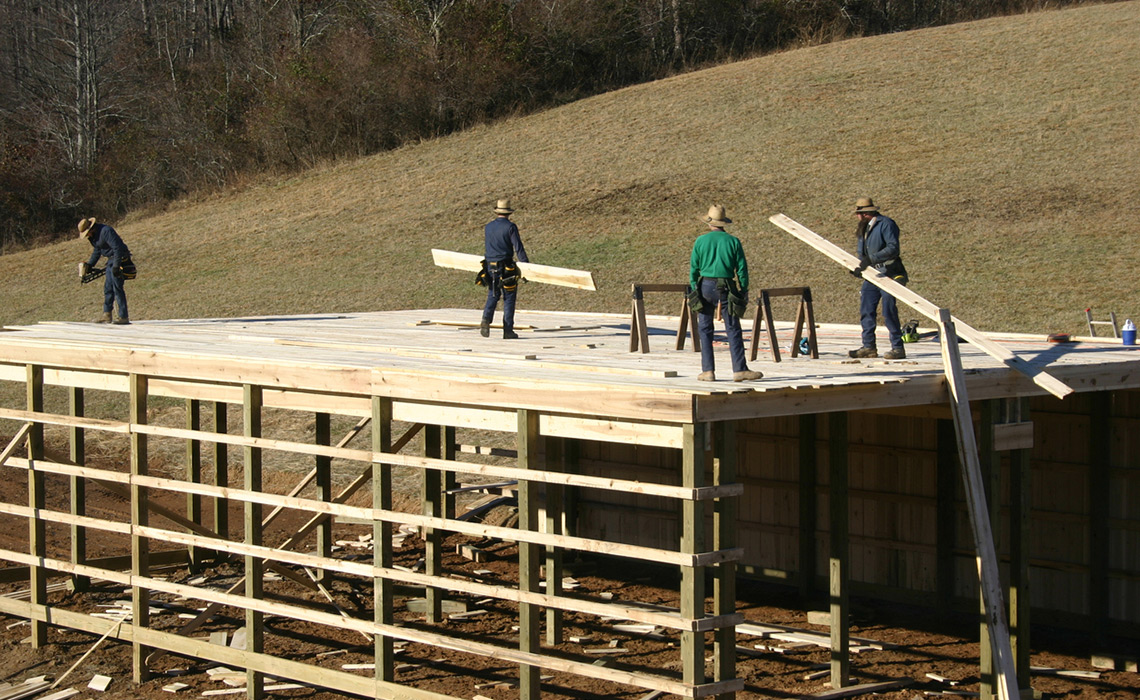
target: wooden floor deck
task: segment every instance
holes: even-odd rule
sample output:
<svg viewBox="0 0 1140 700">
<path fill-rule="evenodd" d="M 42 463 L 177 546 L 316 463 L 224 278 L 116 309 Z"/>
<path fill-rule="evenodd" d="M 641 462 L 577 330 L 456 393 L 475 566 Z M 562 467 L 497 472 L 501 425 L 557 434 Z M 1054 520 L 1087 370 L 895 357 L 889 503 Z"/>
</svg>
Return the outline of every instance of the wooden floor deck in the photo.
<svg viewBox="0 0 1140 700">
<path fill-rule="evenodd" d="M 935 337 L 906 345 L 907 360 L 850 360 L 846 352 L 860 344 L 857 325 L 819 325 L 819 359 L 789 357 L 792 323 L 777 323 L 784 361 L 773 363 L 766 336 L 761 339 L 759 357 L 749 364 L 766 375 L 760 382 L 732 383 L 727 344 L 717 342 L 718 382 L 697 382 L 701 359 L 688 340 L 684 350 L 675 350 L 677 317 L 650 316 L 648 322 L 651 353 L 629 352 L 629 316 L 520 310 L 516 318 L 519 340 L 504 341 L 497 326 L 489 339 L 478 335 L 478 312 L 467 308 L 269 317 L 144 321 L 125 326 L 55 322 L 5 328 L 0 340 L 0 378 L 23 379 L 23 363 L 102 373 L 133 373 L 217 383 L 256 383 L 265 387 L 493 407 L 530 408 L 567 414 L 668 422 L 686 422 L 827 411 L 941 404 L 946 402 L 941 348 Z M 1056 345 L 1041 336 L 994 334 L 990 336 L 1035 368 L 1047 371 L 1079 391 L 1140 386 L 1140 354 L 1110 337 Z M 1024 376 L 970 345 L 960 347 L 972 399 L 1037 395 L 1044 392 Z M 746 344 L 751 335 L 751 322 L 744 322 Z M 880 348 L 889 347 L 882 327 Z"/>
</svg>

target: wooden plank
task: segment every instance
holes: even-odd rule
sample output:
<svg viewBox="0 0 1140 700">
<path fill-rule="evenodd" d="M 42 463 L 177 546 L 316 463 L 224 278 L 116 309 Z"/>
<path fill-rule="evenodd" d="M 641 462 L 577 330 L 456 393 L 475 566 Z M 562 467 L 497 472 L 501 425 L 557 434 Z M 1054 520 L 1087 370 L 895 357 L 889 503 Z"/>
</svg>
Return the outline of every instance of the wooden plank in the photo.
<svg viewBox="0 0 1140 700">
<path fill-rule="evenodd" d="M 951 404 L 954 409 L 955 425 L 967 502 L 975 544 L 976 560 L 988 633 L 997 664 L 998 686 L 1004 700 L 1019 697 L 1016 663 L 1012 650 L 1006 619 L 999 568 L 974 433 L 968 398 L 965 393 L 964 379 L 953 320 L 948 311 L 941 309 L 939 321 L 942 347 Z"/>
<path fill-rule="evenodd" d="M 900 679 L 896 680 L 867 683 L 835 689 L 809 695 L 802 697 L 823 700 L 834 700 L 872 693 L 880 693 L 908 686 L 914 683 L 913 679 Z"/>
<path fill-rule="evenodd" d="M 1073 392 L 1072 388 L 1041 369 L 1030 365 L 1010 351 L 990 339 L 984 334 L 956 318 L 951 318 L 959 336 L 1008 366 L 1026 375 L 1038 385 L 1058 398 L 1064 398 Z M 782 213 L 769 217 L 769 221 L 852 271 L 859 265 L 858 259 Z M 908 288 L 871 268 L 867 268 L 862 273 L 863 278 L 875 285 L 934 321 L 940 323 L 939 308 Z"/>
<path fill-rule="evenodd" d="M 26 436 L 28 473 L 27 478 L 27 495 L 29 508 L 37 510 L 46 508 L 46 491 L 45 474 L 35 468 L 36 462 L 44 459 L 44 431 L 43 424 L 32 424 Z M 27 407 L 29 412 L 38 413 L 44 411 L 44 370 L 42 366 L 30 364 L 26 366 L 26 387 Z M 43 559 L 47 554 L 47 544 L 45 522 L 33 516 L 27 519 L 29 538 L 29 553 Z M 30 563 L 30 603 L 38 605 L 47 605 L 46 575 L 43 567 Z M 38 621 L 32 623 L 31 642 L 33 649 L 41 649 L 47 642 L 47 624 Z"/>
<path fill-rule="evenodd" d="M 263 409 L 261 388 L 247 383 L 243 388 L 243 414 L 244 436 L 248 438 L 260 438 L 262 433 L 262 417 Z M 246 553 L 244 562 L 245 599 L 257 601 L 263 597 L 264 575 L 264 560 L 253 553 Z M 245 650 L 259 655 L 264 651 L 264 612 L 250 605 L 245 605 L 244 619 L 247 636 Z M 263 539 L 263 519 L 262 504 L 248 500 L 243 503 L 244 529 L 244 543 L 251 547 L 261 547 Z M 263 456 L 261 448 L 253 445 L 246 445 L 244 449 L 244 488 L 246 492 L 260 492 L 262 488 L 262 476 Z M 249 700 L 260 700 L 264 695 L 265 674 L 255 669 L 247 669 L 246 682 Z"/>
<path fill-rule="evenodd" d="M 132 561 L 131 570 L 132 577 L 145 577 L 149 575 L 149 560 L 150 542 L 143 530 L 149 524 L 150 500 L 147 490 L 135 482 L 135 478 L 146 475 L 149 467 L 147 435 L 135 431 L 130 437 L 131 448 L 130 461 L 131 484 L 128 488 L 129 493 Z M 133 373 L 130 377 L 129 416 L 131 424 L 145 424 L 148 419 L 148 392 L 147 377 Z M 150 591 L 143 587 L 133 586 L 131 590 L 132 626 L 149 627 Z M 149 679 L 149 671 L 145 662 L 150 650 L 135 640 L 132 644 L 132 669 L 134 682 L 139 685 Z"/>
<path fill-rule="evenodd" d="M 592 291 L 596 290 L 591 272 L 530 263 L 517 262 L 520 272 L 526 280 L 553 285 L 570 287 Z M 479 272 L 482 268 L 482 256 L 432 249 L 433 260 L 436 266 L 473 272 Z"/>
<path fill-rule="evenodd" d="M 538 415 L 532 411 L 520 410 L 518 414 L 518 425 L 516 443 L 518 467 L 524 472 L 540 464 L 540 454 L 544 453 L 539 427 Z M 540 621 L 541 617 L 539 608 L 529 603 L 523 603 L 518 606 L 519 651 L 528 654 L 538 653 L 541 649 Z M 518 546 L 519 591 L 534 593 L 540 590 L 541 549 L 534 544 L 520 542 Z M 539 512 L 538 491 L 534 483 L 524 479 L 519 481 L 517 488 L 519 521 L 517 526 L 521 531 L 530 532 L 537 530 Z M 519 700 L 537 700 L 542 696 L 539 668 L 531 664 L 522 664 L 519 668 Z M 548 585 L 548 593 L 554 593 L 556 586 Z M 551 578 L 548 583 L 556 580 Z"/>
</svg>

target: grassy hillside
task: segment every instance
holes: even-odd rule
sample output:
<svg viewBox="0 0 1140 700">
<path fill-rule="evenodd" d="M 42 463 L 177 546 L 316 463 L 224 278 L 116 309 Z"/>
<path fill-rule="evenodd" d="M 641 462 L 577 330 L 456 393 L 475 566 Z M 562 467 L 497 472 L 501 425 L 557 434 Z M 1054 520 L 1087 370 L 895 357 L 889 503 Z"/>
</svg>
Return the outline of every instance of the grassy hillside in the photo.
<svg viewBox="0 0 1140 700">
<path fill-rule="evenodd" d="M 469 273 L 433 268 L 429 250 L 434 247 L 481 254 L 481 231 L 496 197 L 511 196 L 532 262 L 593 270 L 600 290 L 594 293 L 530 284 L 521 291 L 521 307 L 625 312 L 630 282 L 684 282 L 692 240 L 705 229 L 699 220 L 711 202 L 724 203 L 748 254 L 755 286 L 811 285 L 819 321 L 856 322 L 857 282 L 832 263 L 767 222 L 769 214 L 783 212 L 847 248 L 853 243 L 853 199 L 870 194 L 900 225 L 913 289 L 975 326 L 986 330 L 1084 332 L 1083 308 L 1140 318 L 1140 243 L 1133 229 L 1140 217 L 1140 1 L 1018 16 L 839 43 L 741 62 L 608 94 L 545 112 L 173 208 L 114 223 L 134 253 L 141 275 L 127 287 L 134 319 L 449 307 L 480 307 L 483 297 Z M 5 291 L 0 323 L 91 319 L 99 312 L 101 285 L 79 286 L 73 268 L 91 249 L 76 240 L 0 258 Z M 650 299 L 651 312 L 675 314 L 675 300 Z"/>
</svg>

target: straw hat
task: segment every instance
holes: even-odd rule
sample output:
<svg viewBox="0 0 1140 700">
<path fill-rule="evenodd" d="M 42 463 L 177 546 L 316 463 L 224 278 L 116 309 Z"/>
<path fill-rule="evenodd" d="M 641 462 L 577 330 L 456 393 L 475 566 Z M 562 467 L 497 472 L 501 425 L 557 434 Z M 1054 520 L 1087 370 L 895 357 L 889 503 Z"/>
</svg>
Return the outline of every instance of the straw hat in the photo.
<svg viewBox="0 0 1140 700">
<path fill-rule="evenodd" d="M 83 219 L 78 223 L 79 238 L 86 238 L 89 234 L 96 221 L 95 217 Z"/>
<path fill-rule="evenodd" d="M 514 210 L 511 206 L 511 202 L 509 198 L 497 200 L 497 204 L 493 211 L 498 214 L 510 214 L 514 212 Z"/>
<path fill-rule="evenodd" d="M 708 209 L 708 214 L 703 220 L 708 224 L 714 226 L 724 226 L 733 222 L 725 214 L 725 208 L 721 205 L 714 204 Z"/>
<path fill-rule="evenodd" d="M 856 206 L 855 213 L 879 213 L 879 208 L 875 205 L 870 197 L 861 197 L 857 199 L 855 206 Z"/>
</svg>

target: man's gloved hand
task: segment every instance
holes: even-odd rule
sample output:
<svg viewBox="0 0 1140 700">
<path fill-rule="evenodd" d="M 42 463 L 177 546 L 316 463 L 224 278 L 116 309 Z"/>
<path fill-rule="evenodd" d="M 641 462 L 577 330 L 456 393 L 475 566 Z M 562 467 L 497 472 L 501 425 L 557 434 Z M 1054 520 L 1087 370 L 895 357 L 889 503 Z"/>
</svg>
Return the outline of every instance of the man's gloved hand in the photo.
<svg viewBox="0 0 1140 700">
<path fill-rule="evenodd" d="M 79 280 L 82 282 L 84 278 L 89 271 L 89 266 L 87 262 L 81 262 L 78 265 Z"/>
<path fill-rule="evenodd" d="M 861 257 L 858 265 L 851 272 L 852 275 L 860 279 L 864 270 L 871 266 L 870 260 L 865 257 Z"/>
</svg>

